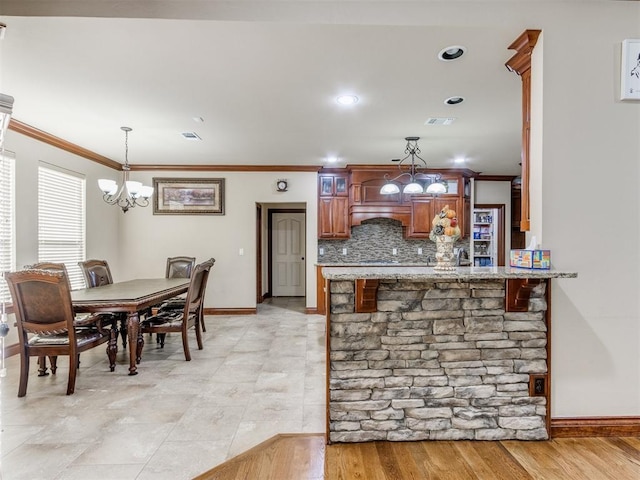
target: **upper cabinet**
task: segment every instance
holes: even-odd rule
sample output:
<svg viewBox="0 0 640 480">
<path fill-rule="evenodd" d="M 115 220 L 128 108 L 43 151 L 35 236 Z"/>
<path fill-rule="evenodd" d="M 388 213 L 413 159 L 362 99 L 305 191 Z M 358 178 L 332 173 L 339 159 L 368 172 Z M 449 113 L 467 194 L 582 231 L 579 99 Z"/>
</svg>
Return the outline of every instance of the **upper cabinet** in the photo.
<svg viewBox="0 0 640 480">
<path fill-rule="evenodd" d="M 353 166 L 348 169 L 322 169 L 318 177 L 318 200 L 319 238 L 328 239 L 349 238 L 351 227 L 373 218 L 389 218 L 401 222 L 406 238 L 428 238 L 433 217 L 446 205 L 457 212 L 459 225 L 463 237 L 469 235 L 470 201 L 470 179 L 476 173 L 465 169 L 431 171 L 426 173 L 440 173 L 447 186 L 447 192 L 439 195 L 423 194 L 402 194 L 383 195 L 379 191 L 386 181 L 384 177 L 393 178 L 398 174 L 398 170 L 386 167 L 370 166 Z"/>
<path fill-rule="evenodd" d="M 328 174 L 324 173 L 319 175 L 319 196 L 323 197 L 342 196 L 348 196 L 348 174 L 345 173 L 341 174 Z"/>
<path fill-rule="evenodd" d="M 349 175 L 347 171 L 334 172 L 329 171 L 318 174 L 318 237 L 325 239 L 345 239 L 350 237 L 350 228 L 348 216 L 349 198 Z"/>
</svg>

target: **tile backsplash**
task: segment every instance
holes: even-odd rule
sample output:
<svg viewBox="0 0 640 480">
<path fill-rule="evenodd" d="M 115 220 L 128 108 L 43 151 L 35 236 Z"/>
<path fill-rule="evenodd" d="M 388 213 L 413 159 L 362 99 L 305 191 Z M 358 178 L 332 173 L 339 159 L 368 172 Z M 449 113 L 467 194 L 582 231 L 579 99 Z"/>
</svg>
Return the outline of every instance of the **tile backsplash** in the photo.
<svg viewBox="0 0 640 480">
<path fill-rule="evenodd" d="M 350 239 L 342 240 L 318 240 L 318 264 L 333 263 L 375 262 L 426 263 L 429 255 L 435 262 L 435 243 L 427 239 L 404 239 L 401 223 L 396 220 L 381 218 L 364 221 L 361 225 L 352 227 Z M 460 239 L 454 247 L 469 249 L 469 239 Z M 422 249 L 422 253 L 418 254 L 418 249 Z M 342 253 L 346 248 L 346 255 Z"/>
</svg>

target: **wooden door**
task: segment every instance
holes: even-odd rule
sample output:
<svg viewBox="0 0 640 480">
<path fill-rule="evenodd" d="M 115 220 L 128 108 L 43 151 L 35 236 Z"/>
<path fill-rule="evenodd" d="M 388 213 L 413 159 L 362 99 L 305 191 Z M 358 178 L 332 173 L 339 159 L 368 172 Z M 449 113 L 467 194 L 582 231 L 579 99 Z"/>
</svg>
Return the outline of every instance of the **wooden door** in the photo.
<svg viewBox="0 0 640 480">
<path fill-rule="evenodd" d="M 306 243 L 305 226 L 305 213 L 274 213 L 272 224 L 272 257 L 273 267 L 272 296 L 305 296 L 305 247 Z"/>
</svg>

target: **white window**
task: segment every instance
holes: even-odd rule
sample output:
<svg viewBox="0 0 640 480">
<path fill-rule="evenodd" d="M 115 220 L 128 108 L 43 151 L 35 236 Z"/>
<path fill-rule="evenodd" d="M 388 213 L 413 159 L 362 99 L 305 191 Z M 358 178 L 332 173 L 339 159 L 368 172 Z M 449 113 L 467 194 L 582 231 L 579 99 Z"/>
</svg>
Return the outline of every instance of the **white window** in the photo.
<svg viewBox="0 0 640 480">
<path fill-rule="evenodd" d="M 0 272 L 14 271 L 15 267 L 15 221 L 14 212 L 15 198 L 14 194 L 15 188 L 15 156 L 11 153 L 0 149 Z M 7 285 L 4 279 L 0 279 L 0 302 L 11 302 L 11 297 Z"/>
<path fill-rule="evenodd" d="M 62 263 L 66 265 L 72 289 L 84 288 L 85 284 L 78 262 L 85 260 L 85 178 L 77 173 L 64 170 L 42 163 L 39 167 L 38 206 L 38 262 L 44 261 Z"/>
</svg>

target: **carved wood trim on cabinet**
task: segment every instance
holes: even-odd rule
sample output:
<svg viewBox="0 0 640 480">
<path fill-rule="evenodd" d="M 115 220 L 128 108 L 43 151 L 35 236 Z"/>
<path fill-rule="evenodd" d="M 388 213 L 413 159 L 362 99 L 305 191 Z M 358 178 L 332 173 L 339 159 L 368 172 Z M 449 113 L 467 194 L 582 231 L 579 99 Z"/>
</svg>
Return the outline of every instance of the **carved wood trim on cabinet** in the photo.
<svg viewBox="0 0 640 480">
<path fill-rule="evenodd" d="M 377 292 L 379 284 L 379 279 L 355 279 L 355 312 L 360 313 L 369 313 L 377 311 Z"/>
<path fill-rule="evenodd" d="M 317 265 L 316 268 L 316 313 L 318 314 L 325 315 L 327 311 L 326 308 L 326 287 L 327 289 L 326 281 L 322 274 L 322 266 Z"/>
<path fill-rule="evenodd" d="M 506 302 L 505 309 L 508 312 L 524 312 L 528 311 L 529 301 L 532 290 L 541 283 L 542 280 L 533 278 L 515 279 L 511 278 L 506 280 L 506 291 L 505 298 Z"/>
<path fill-rule="evenodd" d="M 516 50 L 516 52 L 508 61 L 505 65 L 509 70 L 518 74 L 522 80 L 522 141 L 521 164 L 522 176 L 521 217 L 520 231 L 530 231 L 530 191 L 529 187 L 530 173 L 530 124 L 531 102 L 531 55 L 539 37 L 541 30 L 526 30 L 507 48 L 511 50 Z"/>
</svg>

